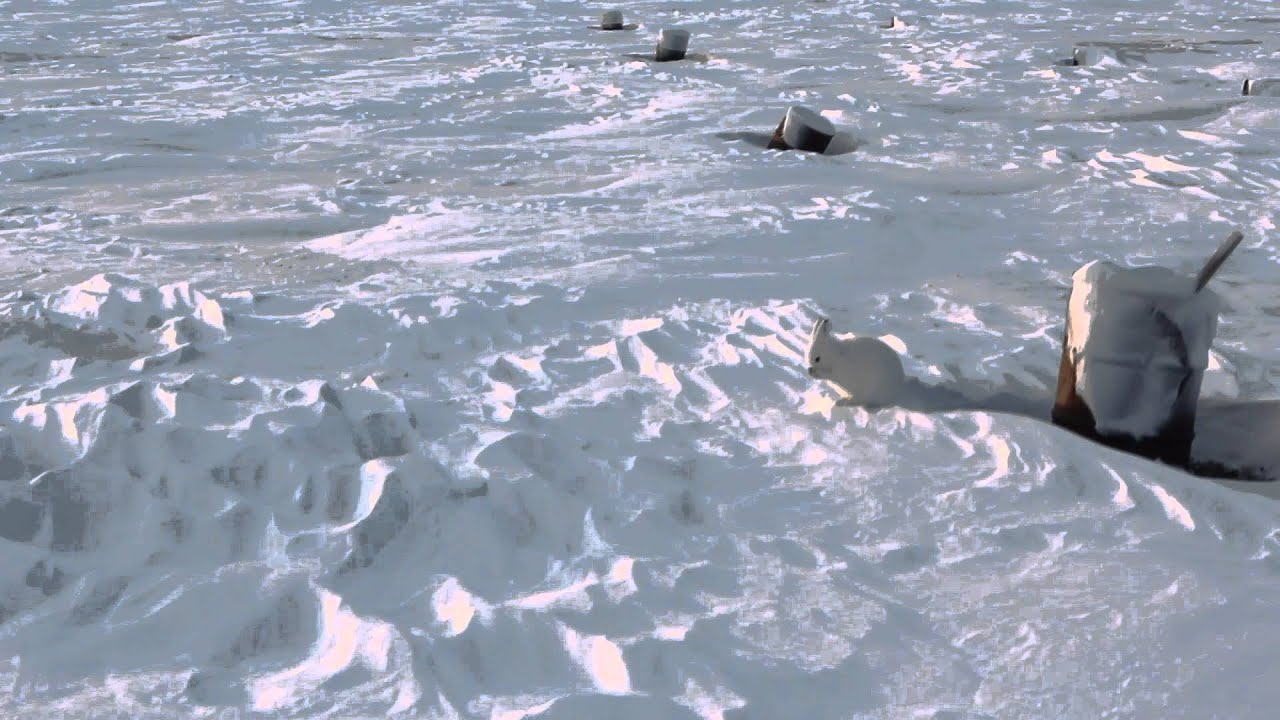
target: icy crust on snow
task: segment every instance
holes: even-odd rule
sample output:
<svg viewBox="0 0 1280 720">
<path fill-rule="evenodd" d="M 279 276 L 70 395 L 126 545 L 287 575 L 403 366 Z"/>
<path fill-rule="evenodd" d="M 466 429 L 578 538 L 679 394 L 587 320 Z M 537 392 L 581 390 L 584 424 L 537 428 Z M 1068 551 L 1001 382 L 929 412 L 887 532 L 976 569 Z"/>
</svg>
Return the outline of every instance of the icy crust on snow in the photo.
<svg viewBox="0 0 1280 720">
<path fill-rule="evenodd" d="M 579 717 L 604 713 L 630 718 L 895 717 L 918 711 L 1023 717 L 1048 703 L 1067 714 L 1215 707 L 1226 698 L 1275 699 L 1245 679 L 1271 652 L 1269 600 L 1280 587 L 1275 506 L 1241 502 L 1223 488 L 1104 450 L 1038 420 L 946 403 L 960 385 L 914 383 L 915 410 L 842 408 L 806 375 L 803 356 L 816 310 L 801 303 L 694 301 L 619 320 L 601 299 L 603 291 L 495 281 L 454 293 L 407 294 L 374 307 L 355 302 L 313 303 L 249 292 L 215 295 L 106 275 L 46 296 L 12 294 L 0 303 L 4 335 L 0 412 L 0 684 L 0 712 L 91 716 L 106 706 L 134 717 L 212 716 L 226 708 L 288 716 Z"/>
<path fill-rule="evenodd" d="M 1077 392 L 1093 413 L 1098 432 L 1123 433 L 1139 439 L 1156 435 L 1175 413 L 1179 391 L 1190 376 L 1191 402 L 1195 401 L 1217 327 L 1221 299 L 1208 287 L 1195 293 L 1194 278 L 1160 267 L 1123 268 L 1106 261 L 1092 261 L 1075 272 L 1068 307 L 1068 350 L 1076 365 Z"/>
</svg>

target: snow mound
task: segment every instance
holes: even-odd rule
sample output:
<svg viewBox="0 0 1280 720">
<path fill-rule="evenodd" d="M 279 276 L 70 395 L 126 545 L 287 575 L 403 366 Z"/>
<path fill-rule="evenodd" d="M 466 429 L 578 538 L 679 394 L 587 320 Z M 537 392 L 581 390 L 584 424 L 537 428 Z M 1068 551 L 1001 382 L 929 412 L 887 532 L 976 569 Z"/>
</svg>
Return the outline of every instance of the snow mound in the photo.
<svg viewBox="0 0 1280 720">
<path fill-rule="evenodd" d="M 1061 677 L 1055 668 L 1088 667 L 1088 700 L 1105 706 L 1122 675 L 1142 698 L 1195 646 L 1176 628 L 1215 621 L 1243 659 L 1270 645 L 1252 634 L 1266 614 L 1253 605 L 1273 584 L 1275 510 L 1233 501 L 1228 491 L 1104 451 L 1041 421 L 948 402 L 966 388 L 957 382 L 913 383 L 911 398 L 926 410 L 841 408 L 805 372 L 805 350 L 814 310 L 801 302 L 693 301 L 619 318 L 599 296 L 545 284 L 499 282 L 400 297 L 376 306 L 351 301 L 311 303 L 249 293 L 210 295 L 108 277 L 41 296 L 10 297 L 0 311 L 93 337 L 128 334 L 128 353 L 87 355 L 37 334 L 8 336 L 0 419 L 0 642 L 14 659 L 0 666 L 0 682 L 13 689 L 0 707 L 87 708 L 104 701 L 145 716 L 194 715 L 230 708 L 289 716 L 398 714 L 552 718 L 610 711 L 626 717 L 843 716 L 850 711 L 892 713 L 915 702 L 910 676 L 953 677 L 935 701 L 998 715 L 1027 711 L 1040 695 L 1003 693 L 997 687 Z M 147 362 L 171 352 L 164 329 L 185 321 L 201 354 L 188 362 Z M 222 331 L 201 317 L 210 302 L 221 310 Z M 1030 596 L 1042 598 L 1037 615 L 1013 612 Z M 901 340 L 887 337 L 924 374 Z"/>
</svg>

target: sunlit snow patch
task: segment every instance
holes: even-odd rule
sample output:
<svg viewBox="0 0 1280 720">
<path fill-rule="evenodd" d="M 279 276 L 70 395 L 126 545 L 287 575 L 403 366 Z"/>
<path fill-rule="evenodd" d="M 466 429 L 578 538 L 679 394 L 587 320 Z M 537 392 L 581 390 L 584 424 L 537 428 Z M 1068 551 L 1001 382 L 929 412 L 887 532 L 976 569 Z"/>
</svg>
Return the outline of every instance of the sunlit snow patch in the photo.
<svg viewBox="0 0 1280 720">
<path fill-rule="evenodd" d="M 562 626 L 562 634 L 566 649 L 577 664 L 584 669 L 600 692 L 615 694 L 624 694 L 631 692 L 631 682 L 627 666 L 618 645 L 602 635 L 583 635 L 566 626 Z"/>
<path fill-rule="evenodd" d="M 254 678 L 249 684 L 252 708 L 259 712 L 279 711 L 316 690 L 320 684 L 358 662 L 379 673 L 387 672 L 392 643 L 399 637 L 391 624 L 361 619 L 344 606 L 341 597 L 320 589 L 320 636 L 308 657 L 297 665 L 282 671 Z"/>
</svg>

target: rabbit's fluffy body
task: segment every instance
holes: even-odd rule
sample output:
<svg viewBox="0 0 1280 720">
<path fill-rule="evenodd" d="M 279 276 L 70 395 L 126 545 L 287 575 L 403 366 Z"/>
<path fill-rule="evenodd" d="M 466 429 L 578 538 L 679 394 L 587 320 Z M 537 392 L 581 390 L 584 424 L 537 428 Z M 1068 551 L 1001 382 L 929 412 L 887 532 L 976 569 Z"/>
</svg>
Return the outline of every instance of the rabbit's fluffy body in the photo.
<svg viewBox="0 0 1280 720">
<path fill-rule="evenodd" d="M 904 368 L 899 354 L 883 341 L 873 337 L 838 338 L 831 333 L 830 319 L 820 318 L 813 328 L 807 353 L 808 374 L 812 377 L 832 382 L 846 394 L 848 402 L 859 405 L 882 406 L 895 404 L 906 380 Z"/>
</svg>

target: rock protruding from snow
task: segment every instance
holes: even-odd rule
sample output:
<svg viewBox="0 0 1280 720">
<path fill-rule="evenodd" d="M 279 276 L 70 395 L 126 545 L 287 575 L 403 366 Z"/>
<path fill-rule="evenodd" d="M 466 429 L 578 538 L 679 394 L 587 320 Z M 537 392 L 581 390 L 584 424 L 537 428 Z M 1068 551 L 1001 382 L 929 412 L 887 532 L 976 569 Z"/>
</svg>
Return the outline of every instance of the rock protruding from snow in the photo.
<svg viewBox="0 0 1280 720">
<path fill-rule="evenodd" d="M 1067 66 L 1088 67 L 1094 66 L 1115 68 L 1146 61 L 1146 56 L 1138 49 L 1144 46 L 1131 47 L 1121 43 L 1084 43 L 1073 47 L 1071 58 L 1064 62 Z"/>
<path fill-rule="evenodd" d="M 1071 64 L 1075 66 L 1088 66 L 1096 63 L 1099 58 L 1099 54 L 1095 48 L 1079 46 L 1073 48 Z"/>
<path fill-rule="evenodd" d="M 1263 96 L 1280 97 L 1280 78 L 1268 78 L 1264 79 L 1246 79 L 1243 84 L 1242 95 L 1247 96 Z"/>
<path fill-rule="evenodd" d="M 615 31 L 624 29 L 624 18 L 621 10 L 610 10 L 602 13 L 601 24 L 601 29 L 611 31 Z"/>
<path fill-rule="evenodd" d="M 801 106 L 791 106 L 781 121 L 769 143 L 769 149 L 793 149 L 817 153 L 825 152 L 836 134 L 836 128 L 829 120 L 818 113 Z"/>
<path fill-rule="evenodd" d="M 682 59 L 686 56 L 690 35 L 689 31 L 683 29 L 665 28 L 660 31 L 655 54 L 655 60 L 659 62 L 677 61 Z"/>
<path fill-rule="evenodd" d="M 1188 461 L 1194 430 L 1196 402 L 1216 328 L 1221 299 L 1209 289 L 1196 292 L 1194 280 L 1162 267 L 1123 268 L 1097 260 L 1080 268 L 1074 275 L 1068 311 L 1066 334 L 1053 415 L 1054 422 L 1113 446 L 1182 465 Z"/>
</svg>

